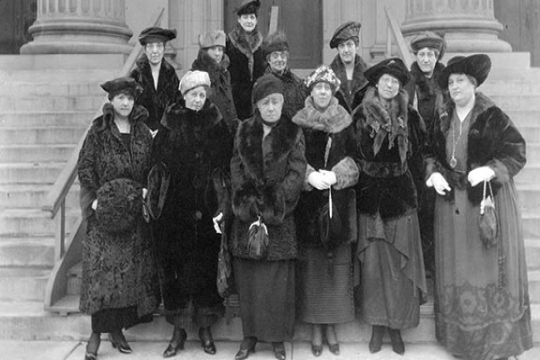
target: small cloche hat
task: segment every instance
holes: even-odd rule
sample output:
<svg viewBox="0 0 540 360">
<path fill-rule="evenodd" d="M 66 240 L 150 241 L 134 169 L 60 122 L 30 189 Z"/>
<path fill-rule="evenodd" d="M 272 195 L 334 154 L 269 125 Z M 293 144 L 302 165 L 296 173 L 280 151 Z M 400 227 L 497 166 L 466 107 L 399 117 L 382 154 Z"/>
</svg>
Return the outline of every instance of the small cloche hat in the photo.
<svg viewBox="0 0 540 360">
<path fill-rule="evenodd" d="M 162 42 L 164 43 L 171 40 L 175 39 L 177 35 L 176 29 L 170 30 L 171 29 L 166 29 L 159 27 L 150 27 L 141 31 L 138 39 L 141 45 L 145 46 L 147 43 L 158 42 Z"/>
<path fill-rule="evenodd" d="M 120 93 L 126 93 L 132 95 L 135 99 L 142 93 L 143 89 L 133 78 L 127 77 L 121 77 L 106 82 L 100 85 L 102 89 L 106 91 L 108 95 L 109 100 L 113 99 L 116 94 Z"/>
<path fill-rule="evenodd" d="M 190 90 L 195 88 L 199 86 L 203 86 L 210 87 L 211 83 L 208 72 L 196 70 L 186 72 L 180 81 L 179 88 L 182 95 L 184 95 Z"/>
<path fill-rule="evenodd" d="M 258 16 L 258 11 L 260 7 L 260 1 L 258 0 L 243 0 L 241 4 L 237 7 L 236 12 L 238 16 L 239 16 L 247 14 L 255 14 L 255 16 Z"/>
<path fill-rule="evenodd" d="M 353 21 L 349 21 L 339 26 L 335 31 L 331 39 L 329 44 L 331 49 L 337 48 L 339 44 L 349 39 L 354 38 L 359 38 L 359 34 L 361 26 L 360 22 Z"/>
<path fill-rule="evenodd" d="M 419 34 L 412 39 L 410 44 L 412 49 L 415 54 L 422 48 L 430 48 L 435 49 L 439 51 L 439 55 L 438 60 L 440 60 L 443 56 L 445 51 L 446 45 L 444 37 L 441 36 L 434 32 L 430 31 L 426 31 Z"/>
<path fill-rule="evenodd" d="M 321 65 L 306 78 L 305 83 L 307 87 L 311 90 L 315 84 L 321 82 L 325 82 L 329 84 L 334 94 L 338 91 L 341 84 L 341 82 L 334 72 L 331 68 L 325 65 Z"/>
<path fill-rule="evenodd" d="M 206 49 L 215 46 L 219 46 L 226 47 L 226 33 L 222 30 L 215 30 L 213 31 L 209 31 L 203 34 L 199 35 L 199 45 L 201 49 Z"/>
<path fill-rule="evenodd" d="M 365 71 L 364 75 L 369 82 L 376 85 L 382 75 L 387 74 L 391 75 L 397 78 L 400 82 L 401 86 L 405 86 L 410 80 L 410 75 L 409 71 L 402 60 L 399 58 L 395 57 L 393 58 L 389 58 L 382 61 Z"/>
</svg>

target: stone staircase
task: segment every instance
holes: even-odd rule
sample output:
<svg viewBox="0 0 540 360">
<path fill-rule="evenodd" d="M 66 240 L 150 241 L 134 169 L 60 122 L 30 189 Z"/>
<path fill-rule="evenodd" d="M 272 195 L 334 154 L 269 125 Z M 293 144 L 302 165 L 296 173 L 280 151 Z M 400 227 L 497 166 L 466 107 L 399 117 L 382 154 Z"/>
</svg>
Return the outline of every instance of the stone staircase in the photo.
<svg viewBox="0 0 540 360">
<path fill-rule="evenodd" d="M 43 290 L 54 261 L 54 224 L 47 214 L 40 211 L 41 203 L 70 153 L 104 96 L 97 84 L 114 76 L 122 61 L 102 60 L 96 55 L 94 68 L 106 68 L 110 70 L 72 69 L 62 64 L 62 71 L 51 71 L 61 62 L 49 64 L 51 75 L 44 80 L 38 77 L 39 71 L 29 71 L 16 59 L 0 60 L 0 71 L 0 202 L 0 339 L 35 340 L 86 340 L 90 330 L 90 318 L 76 312 L 66 316 L 43 311 Z M 525 227 L 531 299 L 533 303 L 533 328 L 535 342 L 540 342 L 540 182 L 540 121 L 536 120 L 540 112 L 540 69 L 530 68 L 529 55 L 522 53 L 492 55 L 493 69 L 489 78 L 480 90 L 490 96 L 508 113 L 527 139 L 528 164 L 516 179 L 523 206 L 523 222 Z M 420 327 L 403 332 L 404 340 L 413 343 L 435 343 L 432 302 L 422 306 Z M 139 326 L 127 332 L 128 340 L 151 341 L 167 341 L 172 328 L 158 315 L 153 323 Z M 217 341 L 238 341 L 242 338 L 240 321 L 237 317 L 218 322 L 213 332 Z M 370 331 L 369 326 L 356 322 L 338 326 L 338 337 L 344 342 L 369 341 Z M 77 308 L 80 269 L 76 266 L 69 272 L 67 301 L 73 309 Z M 298 323 L 295 340 L 306 341 L 310 338 L 309 326 Z M 79 214 L 77 190 L 67 198 L 75 216 Z M 189 337 L 196 338 L 196 329 L 191 329 Z M 310 71 L 298 70 L 298 75 L 305 75 Z"/>
</svg>

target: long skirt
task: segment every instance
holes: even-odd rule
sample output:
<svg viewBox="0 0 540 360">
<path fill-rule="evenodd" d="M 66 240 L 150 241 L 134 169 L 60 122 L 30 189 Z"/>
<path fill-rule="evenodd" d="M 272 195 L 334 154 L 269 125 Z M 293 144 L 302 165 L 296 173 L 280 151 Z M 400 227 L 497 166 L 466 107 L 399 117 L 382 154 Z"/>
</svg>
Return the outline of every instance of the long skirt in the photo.
<svg viewBox="0 0 540 360">
<path fill-rule="evenodd" d="M 100 310 L 91 315 L 91 322 L 92 332 L 97 333 L 110 333 L 119 331 L 123 329 L 127 329 L 138 324 L 151 322 L 153 319 L 153 314 L 148 314 L 141 317 L 137 314 L 137 309 L 134 305 L 130 307 Z"/>
<path fill-rule="evenodd" d="M 530 321 L 530 308 L 521 217 L 514 183 L 505 183 L 496 195 L 495 202 L 498 219 L 498 245 L 488 249 L 483 244 L 479 237 L 478 220 L 480 209 L 469 202 L 465 191 L 455 189 L 455 202 L 448 202 L 439 196 L 436 200 L 435 224 L 436 276 L 435 307 L 437 339 L 453 354 L 467 360 L 489 360 L 518 355 L 532 347 L 532 337 Z"/>
<path fill-rule="evenodd" d="M 236 286 L 239 298 L 240 314 L 242 320 L 243 332 L 244 337 L 256 337 L 259 341 L 272 342 L 281 342 L 290 341 L 294 335 L 295 315 L 295 260 L 269 261 L 260 261 L 244 259 L 234 257 L 233 266 Z"/>
<path fill-rule="evenodd" d="M 334 251 L 334 256 L 330 261 L 325 250 L 318 248 L 309 248 L 301 249 L 298 262 L 298 282 L 297 307 L 300 320 L 311 324 L 334 324 L 354 321 L 353 273 L 350 244 L 343 244 Z"/>
<path fill-rule="evenodd" d="M 378 236 L 373 237 L 374 218 L 366 214 L 360 214 L 359 219 L 360 234 L 357 255 L 360 261 L 361 269 L 361 287 L 359 303 L 360 318 L 368 324 L 386 326 L 393 329 L 402 329 L 416 327 L 419 323 L 419 310 L 421 298 L 421 294 L 426 292 L 426 285 L 417 213 L 413 212 L 384 222 Z"/>
</svg>

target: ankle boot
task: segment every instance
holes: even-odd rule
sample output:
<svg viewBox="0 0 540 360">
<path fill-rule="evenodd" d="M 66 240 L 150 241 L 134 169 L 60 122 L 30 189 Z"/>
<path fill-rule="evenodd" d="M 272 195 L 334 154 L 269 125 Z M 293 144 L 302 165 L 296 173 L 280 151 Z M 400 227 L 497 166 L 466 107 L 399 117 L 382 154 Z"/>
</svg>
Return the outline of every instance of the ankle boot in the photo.
<svg viewBox="0 0 540 360">
<path fill-rule="evenodd" d="M 405 352 L 405 347 L 402 339 L 400 330 L 398 329 L 389 329 L 389 332 L 392 345 L 392 348 L 394 352 L 402 356 Z"/>
<path fill-rule="evenodd" d="M 370 353 L 376 353 L 380 351 L 382 346 L 382 341 L 386 328 L 383 326 L 377 325 L 373 325 L 372 328 L 372 334 L 371 339 L 369 343 L 369 349 Z"/>
</svg>

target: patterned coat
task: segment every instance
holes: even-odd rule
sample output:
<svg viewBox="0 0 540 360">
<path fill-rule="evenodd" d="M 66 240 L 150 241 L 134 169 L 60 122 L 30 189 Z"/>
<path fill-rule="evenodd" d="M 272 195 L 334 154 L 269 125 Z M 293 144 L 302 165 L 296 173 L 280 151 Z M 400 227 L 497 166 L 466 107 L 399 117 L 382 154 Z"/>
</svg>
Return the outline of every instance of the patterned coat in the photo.
<svg viewBox="0 0 540 360">
<path fill-rule="evenodd" d="M 263 140 L 263 125 L 258 110 L 254 117 L 241 123 L 235 138 L 233 157 L 231 161 L 232 202 L 235 219 L 233 223 L 230 246 L 233 256 L 243 258 L 249 258 L 247 249 L 249 224 L 257 220 L 257 214 L 262 214 L 262 220 L 267 225 L 270 239 L 267 260 L 272 261 L 294 259 L 297 255 L 296 232 L 293 213 L 299 198 L 306 170 L 305 145 L 303 134 L 299 127 L 284 116 Z"/>
<path fill-rule="evenodd" d="M 99 231 L 96 226 L 96 220 L 91 205 L 96 196 L 97 190 L 106 182 L 120 178 L 127 178 L 140 182 L 144 187 L 150 166 L 150 156 L 152 138 L 148 129 L 144 122 L 148 114 L 144 108 L 135 106 L 130 116 L 131 128 L 131 150 L 127 149 L 114 122 L 114 111 L 111 104 L 105 104 L 103 111 L 103 115 L 94 120 L 81 149 L 78 162 L 78 172 L 81 188 L 81 207 L 83 216 L 87 221 L 86 237 L 83 241 L 82 283 L 80 309 L 83 313 L 92 314 L 100 310 L 136 306 L 139 316 L 149 314 L 158 306 L 160 301 L 155 260 L 153 254 L 153 246 L 148 226 L 143 220 L 130 232 L 113 235 Z"/>
</svg>

